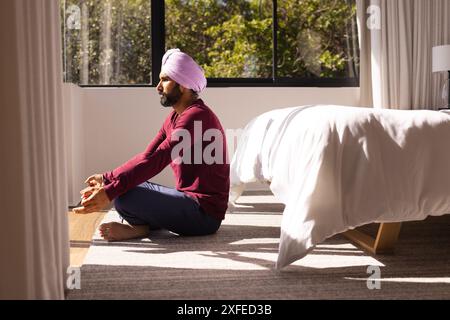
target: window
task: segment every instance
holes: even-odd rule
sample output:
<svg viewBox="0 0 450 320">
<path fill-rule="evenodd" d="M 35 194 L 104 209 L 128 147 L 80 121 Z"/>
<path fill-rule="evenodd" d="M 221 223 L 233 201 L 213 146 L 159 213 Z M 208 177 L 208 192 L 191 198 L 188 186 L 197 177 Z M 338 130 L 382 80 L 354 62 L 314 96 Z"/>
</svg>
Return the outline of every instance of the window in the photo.
<svg viewBox="0 0 450 320">
<path fill-rule="evenodd" d="M 301 1 L 279 0 L 277 12 L 277 77 L 284 79 L 294 78 L 301 79 L 356 79 L 359 75 L 359 44 L 357 36 L 356 17 L 356 5 L 354 0 L 307 0 Z"/>
<path fill-rule="evenodd" d="M 179 48 L 192 56 L 204 68 L 210 86 L 262 86 L 357 86 L 359 75 L 359 46 L 356 23 L 356 0 L 79 0 L 62 0 L 65 71 L 65 81 L 81 84 L 96 85 L 157 85 L 161 58 L 167 48 Z"/>
<path fill-rule="evenodd" d="M 189 54 L 204 67 L 207 78 L 272 78 L 272 50 L 273 46 L 272 35 L 272 1 L 250 1 L 242 0 L 238 1 L 206 0 L 195 1 L 179 0 L 166 0 L 165 14 L 166 44 L 168 48 L 177 47 Z"/>
<path fill-rule="evenodd" d="M 134 0 L 130 1 L 116 0 L 60 0 L 63 16 L 62 22 L 64 81 L 85 85 L 118 85 L 151 84 L 152 61 L 151 42 L 151 2 L 147 0 Z"/>
</svg>

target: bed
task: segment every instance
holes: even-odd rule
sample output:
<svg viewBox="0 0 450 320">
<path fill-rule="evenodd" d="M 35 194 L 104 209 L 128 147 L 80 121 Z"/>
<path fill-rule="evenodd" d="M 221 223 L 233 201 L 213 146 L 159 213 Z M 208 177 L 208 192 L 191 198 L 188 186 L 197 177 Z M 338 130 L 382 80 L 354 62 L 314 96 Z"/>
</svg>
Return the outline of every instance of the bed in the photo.
<svg viewBox="0 0 450 320">
<path fill-rule="evenodd" d="M 450 115 L 436 111 L 384 110 L 332 105 L 307 105 L 273 110 L 260 115 L 251 120 L 244 129 L 231 162 L 231 176 L 230 203 L 235 202 L 245 189 L 246 185 L 253 182 L 266 182 L 277 199 L 285 204 L 282 220 L 278 256 L 275 268 L 280 269 L 305 256 L 315 245 L 336 234 L 343 233 L 361 245 L 374 252 L 389 248 L 398 235 L 401 222 L 422 220 L 431 215 L 443 215 L 450 212 Z M 382 223 L 376 239 L 371 239 L 354 229 L 370 223 Z"/>
</svg>

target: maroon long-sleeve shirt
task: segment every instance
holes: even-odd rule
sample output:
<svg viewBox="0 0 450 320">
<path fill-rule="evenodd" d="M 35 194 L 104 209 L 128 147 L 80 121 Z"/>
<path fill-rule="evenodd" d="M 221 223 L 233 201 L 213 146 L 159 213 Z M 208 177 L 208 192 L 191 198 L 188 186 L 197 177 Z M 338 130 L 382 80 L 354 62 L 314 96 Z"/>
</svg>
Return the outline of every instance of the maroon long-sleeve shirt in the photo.
<svg viewBox="0 0 450 320">
<path fill-rule="evenodd" d="M 204 211 L 220 220 L 224 219 L 225 213 L 227 209 L 230 183 L 229 176 L 229 167 L 225 134 L 218 118 L 213 111 L 199 98 L 180 115 L 174 111 L 170 113 L 158 133 L 145 150 L 114 170 L 103 174 L 106 194 L 111 201 L 115 198 L 160 173 L 169 163 L 176 179 L 176 189 L 196 199 Z"/>
</svg>

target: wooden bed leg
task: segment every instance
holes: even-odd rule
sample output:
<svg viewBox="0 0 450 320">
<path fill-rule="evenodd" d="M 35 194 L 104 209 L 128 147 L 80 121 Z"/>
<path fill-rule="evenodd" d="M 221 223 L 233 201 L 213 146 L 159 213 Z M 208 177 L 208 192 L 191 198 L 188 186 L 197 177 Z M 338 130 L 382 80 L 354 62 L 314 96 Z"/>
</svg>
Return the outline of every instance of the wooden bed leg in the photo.
<svg viewBox="0 0 450 320">
<path fill-rule="evenodd" d="M 392 253 L 394 249 L 395 244 L 397 241 L 398 237 L 401 227 L 401 223 L 381 223 L 378 230 L 374 245 L 374 254 L 383 253 Z"/>
<path fill-rule="evenodd" d="M 343 233 L 343 235 L 360 247 L 365 250 L 373 254 L 388 253 L 392 253 L 400 231 L 401 223 L 381 223 L 378 230 L 377 235 L 375 239 L 372 237 L 356 229 L 347 231 Z"/>
</svg>

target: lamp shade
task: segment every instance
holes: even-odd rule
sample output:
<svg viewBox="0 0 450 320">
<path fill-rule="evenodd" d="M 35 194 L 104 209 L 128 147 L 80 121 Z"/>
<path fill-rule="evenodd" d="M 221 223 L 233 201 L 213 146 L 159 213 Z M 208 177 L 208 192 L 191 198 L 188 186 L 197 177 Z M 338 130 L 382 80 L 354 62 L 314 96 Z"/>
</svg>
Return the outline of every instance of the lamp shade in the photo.
<svg viewBox="0 0 450 320">
<path fill-rule="evenodd" d="M 450 71 L 450 45 L 445 45 L 441 46 L 433 47 L 433 68 L 432 66 L 433 72 L 435 72 Z"/>
</svg>

